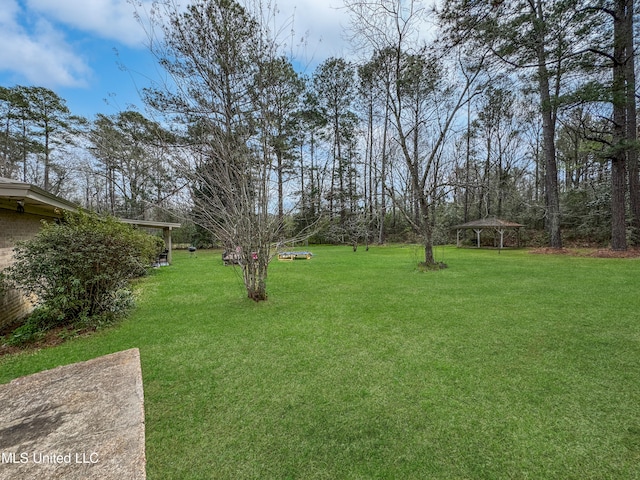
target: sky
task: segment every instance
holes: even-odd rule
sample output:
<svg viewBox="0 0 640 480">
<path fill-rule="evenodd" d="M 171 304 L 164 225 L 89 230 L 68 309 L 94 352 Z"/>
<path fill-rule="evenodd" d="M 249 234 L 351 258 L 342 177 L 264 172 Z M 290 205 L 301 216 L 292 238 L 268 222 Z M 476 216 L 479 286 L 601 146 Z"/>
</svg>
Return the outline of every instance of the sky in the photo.
<svg viewBox="0 0 640 480">
<path fill-rule="evenodd" d="M 140 90 L 162 76 L 161 70 L 147 48 L 148 38 L 145 30 L 136 19 L 132 0 L 3 0 L 0 13 L 0 85 L 6 87 L 18 85 L 47 87 L 65 100 L 72 113 L 92 119 L 97 113 L 112 114 L 133 107 L 141 108 Z M 299 43 L 299 39 L 306 38 L 305 48 L 298 47 L 294 53 L 298 65 L 312 73 L 314 66 L 329 57 L 347 55 L 348 47 L 343 40 L 342 27 L 348 25 L 348 16 L 341 6 L 341 0 L 278 0 L 277 5 L 282 21 L 293 18 L 293 43 Z M 133 0 L 139 13 L 144 17 L 151 7 L 151 0 Z"/>
</svg>

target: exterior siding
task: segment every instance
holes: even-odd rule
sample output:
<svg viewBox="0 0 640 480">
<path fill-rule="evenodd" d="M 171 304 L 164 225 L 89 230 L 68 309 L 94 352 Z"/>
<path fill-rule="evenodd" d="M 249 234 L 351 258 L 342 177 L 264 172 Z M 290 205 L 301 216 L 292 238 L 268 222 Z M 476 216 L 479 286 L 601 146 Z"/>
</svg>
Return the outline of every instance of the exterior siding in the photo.
<svg viewBox="0 0 640 480">
<path fill-rule="evenodd" d="M 0 248 L 13 248 L 17 242 L 27 240 L 34 237 L 40 229 L 43 216 L 26 213 L 21 214 L 10 210 L 0 209 Z"/>
<path fill-rule="evenodd" d="M 0 272 L 13 263 L 13 248 L 17 242 L 27 240 L 34 237 L 41 228 L 44 216 L 17 212 L 0 208 Z M 0 329 L 27 315 L 34 308 L 31 301 L 15 289 L 5 289 L 0 286 Z"/>
</svg>

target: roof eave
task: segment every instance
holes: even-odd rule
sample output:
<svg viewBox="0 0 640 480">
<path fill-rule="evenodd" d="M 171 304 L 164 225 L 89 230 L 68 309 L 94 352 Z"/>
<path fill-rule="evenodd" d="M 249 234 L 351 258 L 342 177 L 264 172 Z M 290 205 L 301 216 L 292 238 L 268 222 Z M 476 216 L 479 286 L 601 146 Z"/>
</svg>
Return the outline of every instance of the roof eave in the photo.
<svg viewBox="0 0 640 480">
<path fill-rule="evenodd" d="M 64 210 L 73 211 L 77 211 L 79 207 L 74 204 L 52 194 L 36 186 L 20 182 L 14 183 L 0 183 L 0 197 L 16 200 L 30 200 L 35 203 Z"/>
<path fill-rule="evenodd" d="M 123 223 L 134 225 L 139 227 L 152 228 L 161 228 L 170 230 L 181 227 L 180 223 L 142 220 L 119 218 L 118 220 Z"/>
</svg>

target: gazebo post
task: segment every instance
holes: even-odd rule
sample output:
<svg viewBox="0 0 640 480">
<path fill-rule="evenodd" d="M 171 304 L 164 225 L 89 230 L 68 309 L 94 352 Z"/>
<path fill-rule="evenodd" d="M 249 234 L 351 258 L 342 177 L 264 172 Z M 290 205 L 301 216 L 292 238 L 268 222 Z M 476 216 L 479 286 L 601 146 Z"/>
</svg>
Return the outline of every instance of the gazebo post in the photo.
<svg viewBox="0 0 640 480">
<path fill-rule="evenodd" d="M 483 229 L 474 229 L 475 233 L 476 231 L 477 239 L 477 248 L 480 248 L 480 237 L 482 230 Z"/>
<path fill-rule="evenodd" d="M 495 236 L 496 231 L 500 233 L 500 242 L 499 247 L 500 249 L 504 248 L 504 232 L 510 229 L 516 229 L 518 237 L 518 247 L 520 247 L 520 229 L 523 225 L 494 218 L 488 218 L 474 221 L 452 227 L 457 229 L 457 243 L 459 248 L 461 245 L 460 237 L 463 230 L 473 230 L 476 234 L 477 248 L 481 248 L 481 232 L 485 229 L 490 228 L 493 233 L 493 246 L 495 246 L 497 240 Z"/>
</svg>

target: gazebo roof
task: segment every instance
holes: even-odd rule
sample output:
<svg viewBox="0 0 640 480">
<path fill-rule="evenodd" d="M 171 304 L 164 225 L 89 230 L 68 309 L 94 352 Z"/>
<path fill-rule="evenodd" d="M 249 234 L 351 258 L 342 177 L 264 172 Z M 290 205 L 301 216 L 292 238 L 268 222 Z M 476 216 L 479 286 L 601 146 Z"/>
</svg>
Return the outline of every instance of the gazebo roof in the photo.
<svg viewBox="0 0 640 480">
<path fill-rule="evenodd" d="M 493 217 L 494 218 L 489 218 L 481 219 L 455 226 L 454 228 L 459 229 L 471 229 L 494 228 L 517 228 L 524 227 L 524 225 L 513 222 L 511 222 Z"/>
</svg>

